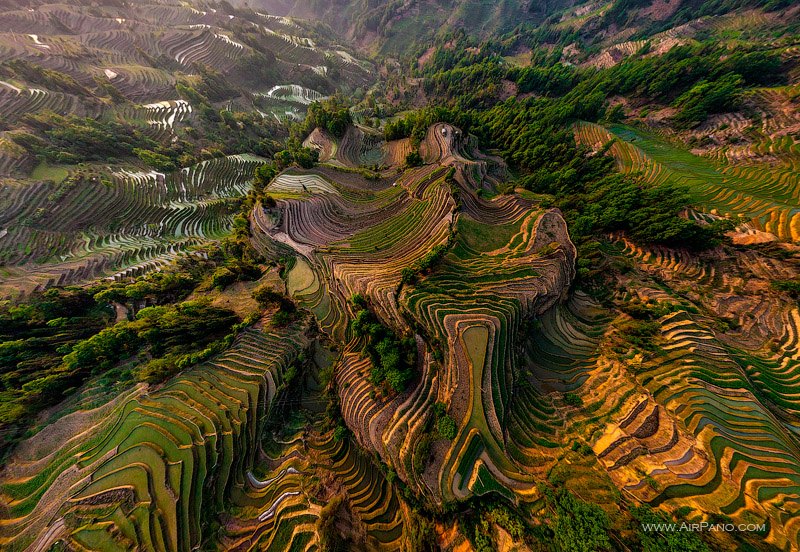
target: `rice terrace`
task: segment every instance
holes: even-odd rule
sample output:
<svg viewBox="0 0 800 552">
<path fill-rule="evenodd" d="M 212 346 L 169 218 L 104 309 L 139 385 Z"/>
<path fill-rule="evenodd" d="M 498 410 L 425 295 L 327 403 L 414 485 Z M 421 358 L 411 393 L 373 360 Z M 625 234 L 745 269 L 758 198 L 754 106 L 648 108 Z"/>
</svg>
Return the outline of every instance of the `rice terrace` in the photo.
<svg viewBox="0 0 800 552">
<path fill-rule="evenodd" d="M 800 5 L 790 0 L 572 0 L 487 2 L 480 0 L 5 0 L 0 7 L 0 551 L 130 551 L 667 552 L 800 550 Z"/>
</svg>

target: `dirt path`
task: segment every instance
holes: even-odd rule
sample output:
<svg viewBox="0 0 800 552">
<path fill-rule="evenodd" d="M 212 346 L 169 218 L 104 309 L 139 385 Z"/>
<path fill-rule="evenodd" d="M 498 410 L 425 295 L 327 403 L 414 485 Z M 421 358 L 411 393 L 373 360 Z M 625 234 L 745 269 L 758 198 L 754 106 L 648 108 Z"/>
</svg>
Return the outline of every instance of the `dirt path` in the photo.
<svg viewBox="0 0 800 552">
<path fill-rule="evenodd" d="M 128 320 L 128 308 L 120 303 L 116 302 L 112 302 L 115 312 L 115 323 L 117 323 Z"/>
</svg>

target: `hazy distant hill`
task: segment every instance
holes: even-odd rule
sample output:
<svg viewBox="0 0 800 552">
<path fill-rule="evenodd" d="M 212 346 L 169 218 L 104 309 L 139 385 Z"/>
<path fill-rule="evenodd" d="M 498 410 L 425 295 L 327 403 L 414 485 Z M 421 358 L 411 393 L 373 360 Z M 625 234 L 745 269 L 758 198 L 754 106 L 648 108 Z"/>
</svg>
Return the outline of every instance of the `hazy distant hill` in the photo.
<svg viewBox="0 0 800 552">
<path fill-rule="evenodd" d="M 448 0 L 443 1 L 421 0 L 396 0 L 385 2 L 378 0 L 240 0 L 237 4 L 265 10 L 274 15 L 322 19 L 362 48 L 386 54 L 405 53 L 428 44 L 436 35 L 461 29 L 484 38 L 496 38 L 522 25 L 547 25 L 556 30 L 568 30 L 590 43 L 609 35 L 624 34 L 626 38 L 634 34 L 647 35 L 673 27 L 703 16 L 724 14 L 736 10 L 759 8 L 769 11 L 792 6 L 791 0 L 717 0 L 709 2 L 694 0 L 617 0 L 610 2 L 571 0 L 524 1 Z"/>
<path fill-rule="evenodd" d="M 335 0 L 331 2 L 316 0 L 252 0 L 249 5 L 257 9 L 264 9 L 273 14 L 307 18 L 311 17 L 323 19 L 337 29 L 345 29 L 347 36 L 357 44 L 387 53 L 405 52 L 415 45 L 420 46 L 442 31 L 462 28 L 488 36 L 510 31 L 522 23 L 540 23 L 550 15 L 574 3 L 570 0 L 553 0 L 542 2 L 527 0 L 519 2 L 508 0 L 493 1 L 477 0 L 451 0 L 442 2 L 397 0 L 386 2 L 375 0 Z"/>
</svg>

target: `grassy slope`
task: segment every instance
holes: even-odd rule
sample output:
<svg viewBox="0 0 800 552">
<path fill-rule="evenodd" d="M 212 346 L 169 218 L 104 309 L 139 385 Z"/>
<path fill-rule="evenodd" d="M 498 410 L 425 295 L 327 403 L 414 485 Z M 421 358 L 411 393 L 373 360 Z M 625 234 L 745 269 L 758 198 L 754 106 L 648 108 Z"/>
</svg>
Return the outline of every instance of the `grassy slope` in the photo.
<svg viewBox="0 0 800 552">
<path fill-rule="evenodd" d="M 612 150 L 624 171 L 642 171 L 650 181 L 669 182 L 687 186 L 696 204 L 704 210 L 718 209 L 721 213 L 741 214 L 753 221 L 756 227 L 775 233 L 782 238 L 798 239 L 789 222 L 800 210 L 800 204 L 790 189 L 782 189 L 779 182 L 770 182 L 770 167 L 764 166 L 757 168 L 758 179 L 748 176 L 731 174 L 713 160 L 698 156 L 646 131 L 623 125 L 614 125 L 606 128 L 612 135 L 622 141 L 623 148 Z"/>
</svg>

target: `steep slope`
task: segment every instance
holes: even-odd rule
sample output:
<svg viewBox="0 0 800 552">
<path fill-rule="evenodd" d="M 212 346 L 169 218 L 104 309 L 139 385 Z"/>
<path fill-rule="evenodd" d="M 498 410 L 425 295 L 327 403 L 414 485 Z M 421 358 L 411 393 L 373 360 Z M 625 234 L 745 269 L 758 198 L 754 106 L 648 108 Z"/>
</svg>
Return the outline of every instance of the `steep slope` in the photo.
<svg viewBox="0 0 800 552">
<path fill-rule="evenodd" d="M 92 549 L 118 546 L 148 550 L 190 550 L 201 543 L 202 512 L 221 511 L 235 488 L 245 486 L 256 459 L 263 421 L 284 381 L 284 374 L 307 344 L 300 327 L 278 335 L 252 329 L 243 335 L 230 351 L 175 378 L 153 393 L 141 385 L 95 411 L 82 411 L 61 419 L 20 447 L 0 478 L 0 495 L 5 506 L 0 527 L 0 542 L 5 550 L 48 550 L 57 540 Z M 72 418 L 78 418 L 79 433 L 70 434 Z"/>
<path fill-rule="evenodd" d="M 753 252 L 739 257 L 715 251 L 702 256 L 667 248 L 644 249 L 621 239 L 606 252 L 617 263 L 632 263 L 634 270 L 610 273 L 609 293 L 594 290 L 604 303 L 581 292 L 566 292 L 574 275 L 575 252 L 558 211 L 542 211 L 516 194 L 485 199 L 477 192 L 483 167 L 454 126 L 434 124 L 419 147 L 425 166 L 406 170 L 396 181 L 372 182 L 333 168 L 280 174 L 265 191 L 278 201 L 276 208 L 255 207 L 253 233 L 265 252 L 283 256 L 292 249 L 299 261 L 287 275 L 288 290 L 299 304 L 314 312 L 321 329 L 343 346 L 333 374 L 344 420 L 359 444 L 376 454 L 405 484 L 432 503 L 458 502 L 480 495 L 504 496 L 543 516 L 543 480 L 592 500 L 615 504 L 621 492 L 632 505 L 645 504 L 671 512 L 688 507 L 699 520 L 727 516 L 739 523 L 765 524 L 762 532 L 741 538 L 793 549 L 797 544 L 796 512 L 782 508 L 797 491 L 798 450 L 794 402 L 796 305 L 769 288 L 769 278 L 796 276 L 796 260 L 777 261 Z M 360 313 L 352 297 L 361 296 L 380 322 L 400 335 L 413 336 L 417 353 L 417 375 L 400 394 L 375 378 L 377 361 L 357 331 Z M 736 537 L 727 535 L 715 543 L 720 550 L 736 546 Z"/>
<path fill-rule="evenodd" d="M 184 248 L 221 237 L 231 230 L 233 215 L 246 194 L 254 168 L 265 161 L 257 156 L 239 155 L 210 160 L 174 173 L 123 170 L 113 171 L 111 183 L 103 184 L 97 180 L 76 185 L 47 183 L 7 184 L 0 187 L 0 203 L 4 208 L 0 220 L 3 236 L 0 246 L 0 262 L 7 268 L 0 288 L 11 294 L 83 282 L 107 274 L 131 276 L 156 268 Z"/>
<path fill-rule="evenodd" d="M 230 349 L 193 367 L 183 356 L 160 384 L 133 384 L 130 371 L 159 362 L 151 347 L 83 367 L 70 400 L 47 411 L 0 470 L 0 547 L 4 550 L 429 550 L 661 550 L 800 550 L 800 309 L 800 253 L 798 8 L 780 0 L 560 2 L 263 0 L 257 11 L 208 2 L 153 1 L 141 12 L 128 4 L 15 0 L 0 16 L 0 267 L 0 299 L 115 276 L 83 298 L 100 312 L 97 327 L 161 301 L 145 280 L 123 284 L 187 251 L 183 266 L 204 265 L 191 299 L 238 306 L 247 320 L 225 340 Z M 23 341 L 0 344 L 7 368 L 0 378 L 36 390 L 48 379 L 25 380 L 26 355 L 37 340 L 82 322 L 7 302 L 9 317 L 37 319 Z M 733 524 L 738 531 L 649 533 L 642 521 Z M 717 92 L 707 81 L 738 82 L 724 106 L 682 115 L 689 102 Z M 388 97 L 371 90 L 373 66 L 348 54 L 345 41 L 379 56 Z M 658 210 L 652 189 L 679 195 L 686 186 L 686 202 Z M 349 110 L 338 99 L 311 105 L 338 91 L 366 101 Z M 433 109 L 397 114 L 411 105 L 434 97 Z M 411 53 L 410 73 L 385 57 Z M 676 228 L 704 238 L 684 243 L 668 233 Z M 53 362 L 81 349 L 70 344 L 52 351 Z M 215 260 L 211 243 L 232 233 Z M 116 387 L 97 383 L 127 371 Z"/>
</svg>

